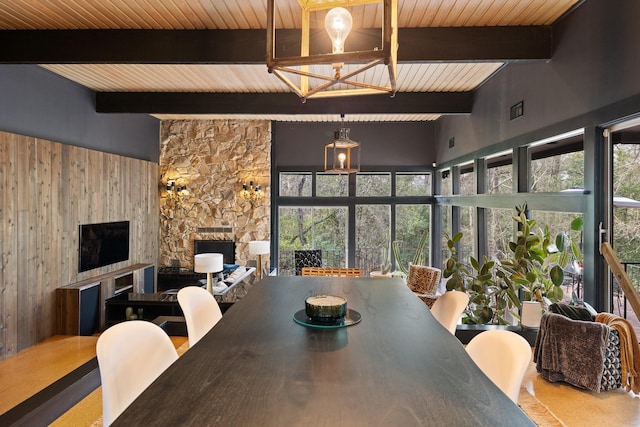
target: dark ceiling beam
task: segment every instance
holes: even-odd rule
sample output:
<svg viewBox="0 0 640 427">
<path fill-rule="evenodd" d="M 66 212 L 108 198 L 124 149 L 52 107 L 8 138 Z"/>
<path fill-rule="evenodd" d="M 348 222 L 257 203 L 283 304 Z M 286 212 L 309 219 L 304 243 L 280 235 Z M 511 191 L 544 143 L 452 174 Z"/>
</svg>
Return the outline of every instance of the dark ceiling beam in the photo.
<svg viewBox="0 0 640 427">
<path fill-rule="evenodd" d="M 617 131 L 612 134 L 613 143 L 618 144 L 638 144 L 640 141 L 640 132 L 633 130 L 624 130 L 622 131 Z"/>
<path fill-rule="evenodd" d="M 405 28 L 399 30 L 399 37 L 398 58 L 405 62 L 417 62 L 440 61 L 446 62 L 469 61 L 517 61 L 550 60 L 552 55 L 552 28 L 548 26 L 530 26 L 528 27 L 487 27 L 425 28 Z"/>
<path fill-rule="evenodd" d="M 96 96 L 96 112 L 101 113 L 189 114 L 254 114 L 258 115 L 273 114 L 334 114 L 338 113 L 351 114 L 471 114 L 474 96 L 472 92 L 446 93 L 399 93 L 393 98 L 385 94 L 332 98 L 309 99 L 304 104 L 294 93 L 262 93 L 258 94 L 248 93 L 170 93 L 145 92 L 139 93 L 117 92 L 98 92 Z"/>
<path fill-rule="evenodd" d="M 1 30 L 0 35 L 0 64 L 89 63 L 207 64 L 222 63 L 266 63 L 266 30 Z M 526 27 L 467 27 L 445 28 L 400 28 L 398 36 L 399 43 L 398 62 L 516 61 L 550 60 L 552 52 L 552 29 L 547 26 L 530 26 Z M 278 56 L 298 56 L 300 43 L 299 30 L 278 30 L 275 42 Z M 372 49 L 379 41 L 379 31 L 366 29 L 353 32 L 349 40 L 349 50 Z M 312 43 L 317 42 L 317 54 L 331 50 L 322 32 L 312 34 Z"/>
</svg>

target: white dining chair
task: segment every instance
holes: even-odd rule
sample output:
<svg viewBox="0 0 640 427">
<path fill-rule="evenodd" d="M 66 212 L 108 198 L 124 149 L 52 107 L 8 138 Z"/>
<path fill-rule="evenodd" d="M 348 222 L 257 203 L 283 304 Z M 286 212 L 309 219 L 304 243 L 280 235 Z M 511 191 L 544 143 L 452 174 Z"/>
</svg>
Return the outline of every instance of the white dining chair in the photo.
<svg viewBox="0 0 640 427">
<path fill-rule="evenodd" d="M 469 355 L 483 372 L 489 378 L 506 394 L 516 403 L 517 402 L 522 381 L 532 356 L 532 350 L 526 339 L 512 331 L 502 330 L 488 330 L 477 335 L 467 344 L 466 349 Z"/>
<path fill-rule="evenodd" d="M 99 368 L 102 389 L 103 425 L 108 426 L 168 367 L 179 358 L 170 337 L 158 326 L 150 322 L 139 320 L 133 320 L 120 323 L 110 327 L 99 336 L 96 346 L 96 352 Z"/>
<path fill-rule="evenodd" d="M 183 288 L 178 291 L 177 298 L 184 315 L 187 328 L 189 347 L 193 347 L 222 317 L 222 313 L 218 304 L 213 295 L 201 287 L 193 286 L 189 286 Z"/>
<path fill-rule="evenodd" d="M 448 291 L 438 297 L 431 308 L 431 312 L 438 321 L 453 334 L 455 335 L 456 327 L 457 323 L 468 304 L 469 298 L 466 292 L 458 291 L 452 290 L 454 291 Z"/>
</svg>

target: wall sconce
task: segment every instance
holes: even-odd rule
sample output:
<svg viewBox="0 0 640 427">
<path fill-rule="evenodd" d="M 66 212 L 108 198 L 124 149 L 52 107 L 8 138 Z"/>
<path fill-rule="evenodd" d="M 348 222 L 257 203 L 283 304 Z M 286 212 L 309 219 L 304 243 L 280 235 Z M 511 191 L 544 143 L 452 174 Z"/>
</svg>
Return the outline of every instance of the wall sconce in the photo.
<svg viewBox="0 0 640 427">
<path fill-rule="evenodd" d="M 188 195 L 189 193 L 185 185 L 178 185 L 175 180 L 169 180 L 166 187 L 167 191 L 167 198 L 166 202 L 168 206 L 173 208 L 177 207 L 181 205 L 184 197 Z"/>
<path fill-rule="evenodd" d="M 242 190 L 240 195 L 243 199 L 248 201 L 253 208 L 256 202 L 263 197 L 264 193 L 262 191 L 262 187 L 258 184 L 254 184 L 254 181 L 250 181 L 248 185 L 243 183 Z"/>
</svg>

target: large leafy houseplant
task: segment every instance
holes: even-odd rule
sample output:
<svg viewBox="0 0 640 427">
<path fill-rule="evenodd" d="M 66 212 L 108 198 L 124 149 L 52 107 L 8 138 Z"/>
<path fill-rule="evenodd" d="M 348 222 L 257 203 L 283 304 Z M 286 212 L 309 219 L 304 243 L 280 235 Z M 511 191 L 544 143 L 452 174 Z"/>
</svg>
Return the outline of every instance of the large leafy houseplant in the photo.
<svg viewBox="0 0 640 427">
<path fill-rule="evenodd" d="M 499 276 L 510 286 L 521 289 L 522 299 L 526 301 L 551 302 L 557 302 L 563 299 L 563 292 L 561 286 L 564 280 L 564 271 L 569 263 L 575 260 L 579 261 L 583 258 L 580 248 L 569 236 L 566 232 L 559 232 L 553 239 L 547 226 L 542 226 L 536 231 L 536 221 L 527 217 L 525 205 L 515 207 L 517 215 L 512 218 L 517 223 L 518 229 L 515 241 L 509 242 L 510 257 L 499 262 Z M 582 230 L 582 218 L 575 218 L 570 225 L 572 230 L 577 231 Z"/>
<path fill-rule="evenodd" d="M 465 310 L 463 322 L 469 324 L 509 324 L 509 314 L 519 303 L 516 290 L 498 277 L 496 271 L 496 261 L 483 257 L 482 263 L 472 256 L 470 256 L 468 265 L 461 261 L 458 256 L 456 245 L 463 237 L 463 233 L 458 233 L 451 238 L 446 234 L 447 246 L 450 256 L 446 261 L 443 271 L 443 276 L 447 281 L 447 290 L 457 290 L 466 292 L 469 296 L 469 304 Z"/>
<path fill-rule="evenodd" d="M 450 255 L 444 265 L 443 276 L 447 279 L 447 289 L 466 291 L 470 299 L 469 305 L 465 311 L 464 323 L 479 324 L 512 324 L 511 318 L 517 318 L 522 300 L 532 300 L 542 302 L 556 302 L 562 300 L 563 294 L 561 286 L 564 280 L 564 270 L 571 260 L 581 260 L 582 254 L 577 244 L 571 240 L 566 232 L 558 233 L 553 241 L 548 227 L 536 228 L 536 221 L 526 216 L 526 205 L 516 207 L 516 214 L 513 218 L 518 228 L 515 240 L 509 243 L 510 257 L 502 260 L 489 260 L 485 258 L 480 262 L 472 256 L 467 263 L 460 261 L 455 246 L 462 238 L 462 233 L 458 233 L 451 238 L 447 237 L 447 244 Z M 571 224 L 571 229 L 577 231 L 582 229 L 582 218 L 576 218 Z"/>
</svg>

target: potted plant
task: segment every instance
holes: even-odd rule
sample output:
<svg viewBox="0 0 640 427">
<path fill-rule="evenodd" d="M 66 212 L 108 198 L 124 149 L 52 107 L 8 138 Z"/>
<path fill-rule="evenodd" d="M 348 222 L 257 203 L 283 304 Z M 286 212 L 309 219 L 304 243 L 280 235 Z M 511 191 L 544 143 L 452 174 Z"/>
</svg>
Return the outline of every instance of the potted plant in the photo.
<svg viewBox="0 0 640 427">
<path fill-rule="evenodd" d="M 526 205 L 516 206 L 516 214 L 513 218 L 519 228 L 515 240 L 509 243 L 510 258 L 500 261 L 497 274 L 511 288 L 520 289 L 521 297 L 523 302 L 536 302 L 540 305 L 538 314 L 547 309 L 550 303 L 562 300 L 563 294 L 561 286 L 564 280 L 564 270 L 571 261 L 583 259 L 581 250 L 566 232 L 560 232 L 552 239 L 548 226 L 541 227 L 536 231 L 536 221 L 527 217 Z M 572 230 L 577 231 L 582 230 L 582 218 L 575 218 L 570 225 Z"/>
<path fill-rule="evenodd" d="M 447 279 L 446 290 L 457 290 L 466 292 L 469 296 L 469 304 L 464 313 L 463 324 L 498 324 L 505 325 L 510 324 L 509 314 L 519 303 L 516 289 L 505 282 L 498 275 L 496 268 L 496 261 L 483 257 L 482 263 L 472 256 L 469 259 L 469 266 L 459 260 L 457 252 L 456 245 L 463 237 L 463 233 L 458 233 L 451 238 L 447 234 L 447 247 L 451 256 L 446 260 L 442 276 Z"/>
<path fill-rule="evenodd" d="M 375 271 L 370 271 L 370 277 L 385 278 L 392 277 L 391 271 L 392 265 L 390 255 L 390 251 L 387 245 L 381 248 L 380 269 Z"/>
<path fill-rule="evenodd" d="M 502 260 L 489 260 L 485 258 L 480 262 L 472 256 L 467 263 L 459 260 L 455 245 L 462 239 L 462 233 L 458 233 L 451 238 L 445 234 L 450 255 L 444 265 L 443 276 L 447 281 L 447 289 L 465 291 L 469 294 L 470 302 L 465 312 L 464 324 L 494 324 L 509 325 L 513 323 L 511 318 L 518 318 L 523 305 L 530 301 L 538 305 L 539 315 L 552 302 L 560 301 L 563 297 L 561 286 L 564 280 L 564 269 L 571 260 L 581 260 L 582 254 L 577 244 L 571 240 L 567 233 L 559 232 L 552 241 L 548 227 L 536 228 L 536 221 L 526 216 L 526 205 L 516 207 L 516 214 L 513 218 L 519 228 L 514 241 L 509 242 L 510 257 Z M 582 218 L 576 218 L 571 224 L 571 230 L 579 231 L 582 227 Z"/>
<path fill-rule="evenodd" d="M 414 255 L 411 261 L 407 265 L 403 264 L 400 254 L 399 241 L 393 241 L 392 244 L 396 267 L 396 270 L 391 273 L 395 277 L 400 277 L 406 279 L 408 275 L 409 271 L 409 264 L 419 265 L 423 265 L 425 259 L 423 250 L 428 236 L 427 231 L 423 232 L 419 241 L 418 246 Z"/>
</svg>

